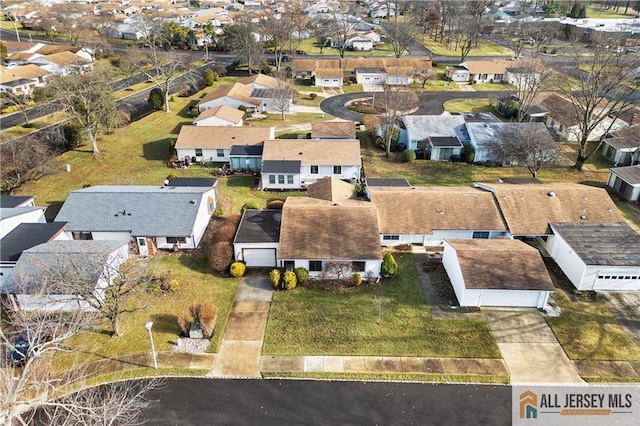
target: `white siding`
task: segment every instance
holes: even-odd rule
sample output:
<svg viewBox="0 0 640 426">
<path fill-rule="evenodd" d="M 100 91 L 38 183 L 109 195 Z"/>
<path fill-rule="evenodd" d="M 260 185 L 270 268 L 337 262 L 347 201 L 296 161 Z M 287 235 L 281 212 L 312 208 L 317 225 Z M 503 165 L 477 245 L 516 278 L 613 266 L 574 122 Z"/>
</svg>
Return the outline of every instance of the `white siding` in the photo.
<svg viewBox="0 0 640 426">
<path fill-rule="evenodd" d="M 607 267 L 588 265 L 586 268 L 585 273 L 580 284 L 580 288 L 607 291 L 607 290 L 628 291 L 635 291 L 640 290 L 640 265 L 624 267 L 622 266 L 615 267 L 611 266 Z"/>
<path fill-rule="evenodd" d="M 451 245 L 445 241 L 444 244 L 444 249 L 442 259 L 443 264 L 451 283 L 459 303 L 462 306 L 469 306 L 464 303 L 468 303 L 465 297 L 470 297 L 466 294 L 466 290 L 463 276 L 459 262 L 457 257 L 457 253 Z"/>
<path fill-rule="evenodd" d="M 176 150 L 176 154 L 178 158 L 182 160 L 187 156 L 190 158 L 195 157 L 198 162 L 204 161 L 225 162 L 229 162 L 229 156 L 232 149 L 223 149 L 224 157 L 218 157 L 217 153 L 217 149 L 202 149 L 202 156 L 197 158 L 195 148 L 181 148 Z"/>
<path fill-rule="evenodd" d="M 197 248 L 205 232 L 211 217 L 216 207 L 216 189 L 211 189 L 203 194 L 194 225 L 192 235 L 193 239 L 192 243 L 194 248 Z M 213 205 L 209 206 L 208 200 L 210 197 L 213 201 Z"/>
<path fill-rule="evenodd" d="M 167 242 L 167 237 L 156 237 L 156 247 L 159 249 L 166 249 L 170 250 L 174 248 L 174 243 Z M 194 237 L 186 237 L 185 242 L 178 245 L 179 249 L 193 249 L 197 248 L 197 244 L 194 244 Z"/>
<path fill-rule="evenodd" d="M 262 173 L 261 176 L 262 189 L 301 189 L 301 183 L 300 174 L 274 173 Z M 284 176 L 284 184 L 278 183 L 278 176 Z M 293 183 L 289 184 L 287 182 L 287 176 L 293 176 Z M 275 183 L 270 183 L 269 176 L 275 176 Z"/>
<path fill-rule="evenodd" d="M 91 232 L 93 240 L 101 240 L 120 241 L 127 242 L 131 240 L 131 236 L 130 232 Z"/>
<path fill-rule="evenodd" d="M 326 87 L 341 87 L 342 85 L 342 77 L 337 77 L 333 78 L 331 77 L 323 77 L 321 78 L 316 78 L 315 82 L 315 86 Z"/>
<path fill-rule="evenodd" d="M 547 245 L 550 249 L 549 252 L 551 256 L 569 279 L 578 290 L 587 290 L 590 288 L 580 288 L 581 283 L 587 267 L 579 257 L 559 235 L 555 235 L 549 238 Z"/>
<path fill-rule="evenodd" d="M 228 127 L 232 126 L 239 127 L 243 126 L 243 121 L 241 120 L 235 123 L 231 121 L 223 119 L 222 118 L 213 116 L 214 117 L 209 117 L 193 123 L 194 125 L 202 127 L 208 127 L 212 126 L 217 127 Z"/>
<path fill-rule="evenodd" d="M 224 97 L 212 100 L 198 105 L 199 112 L 205 111 L 204 110 L 223 105 L 236 109 L 241 105 L 245 106 L 248 110 L 258 109 L 260 106 L 250 103 L 244 102 L 240 100 L 234 98 L 228 97 Z"/>
<path fill-rule="evenodd" d="M 370 277 L 374 277 L 376 278 L 380 276 L 381 260 L 368 260 L 361 259 L 357 260 L 323 260 L 323 264 L 326 262 L 340 262 L 365 261 L 365 271 L 359 272 L 363 278 Z M 322 272 L 317 272 L 309 271 L 309 264 L 310 260 L 306 259 L 279 259 L 279 266 L 284 266 L 284 261 L 293 261 L 295 265 L 295 268 L 302 267 L 308 270 L 310 278 L 319 278 L 322 274 Z M 313 260 L 321 260 L 319 259 L 310 259 Z"/>
<path fill-rule="evenodd" d="M 6 218 L 0 221 L 0 238 L 4 237 L 4 236 L 10 232 L 22 223 L 46 223 L 46 219 L 44 215 L 44 209 L 38 209 L 26 213 Z"/>
<path fill-rule="evenodd" d="M 359 180 L 360 174 L 360 165 L 344 165 L 336 164 L 335 166 L 340 166 L 342 174 L 333 174 L 334 169 L 334 165 L 318 165 L 318 174 L 311 174 L 311 168 L 312 164 L 301 164 L 301 182 L 311 182 L 322 179 L 325 177 L 333 177 L 338 179 Z"/>
<path fill-rule="evenodd" d="M 275 253 L 274 260 L 277 259 L 277 250 L 279 246 L 279 242 L 266 242 L 264 243 L 234 243 L 234 256 L 236 260 L 241 261 L 246 261 L 244 255 L 247 250 L 270 250 Z M 249 265 L 247 262 L 247 266 L 255 266 L 253 265 Z M 273 266 L 277 266 L 275 262 Z"/>
</svg>

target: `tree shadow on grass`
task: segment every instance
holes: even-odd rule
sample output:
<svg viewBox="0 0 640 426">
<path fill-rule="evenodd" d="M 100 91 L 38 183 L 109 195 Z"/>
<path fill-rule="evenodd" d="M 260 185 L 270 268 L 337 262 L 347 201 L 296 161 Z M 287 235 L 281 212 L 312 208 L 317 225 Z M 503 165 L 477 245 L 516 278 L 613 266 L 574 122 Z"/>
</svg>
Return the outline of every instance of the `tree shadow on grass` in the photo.
<svg viewBox="0 0 640 426">
<path fill-rule="evenodd" d="M 155 160 L 166 160 L 171 154 L 171 142 L 172 138 L 164 138 L 164 139 L 148 142 L 142 145 L 143 154 L 142 155 L 145 159 L 150 161 Z"/>
<path fill-rule="evenodd" d="M 48 201 L 47 203 L 47 207 L 45 211 L 45 216 L 48 222 L 52 222 L 55 217 L 56 217 L 62 206 L 64 202 L 65 201 Z"/>
<path fill-rule="evenodd" d="M 183 125 L 188 125 L 192 124 L 193 117 L 191 117 L 190 121 L 183 121 L 179 123 L 171 130 L 170 134 L 173 134 L 178 135 Z"/>
<path fill-rule="evenodd" d="M 191 113 L 191 109 L 196 106 L 198 102 L 196 100 L 192 100 L 183 108 L 182 108 L 178 114 L 178 116 L 185 119 L 191 120 L 195 119 Z"/>
<path fill-rule="evenodd" d="M 233 176 L 227 178 L 227 187 L 240 187 L 253 188 L 253 185 L 255 177 L 251 176 Z"/>
<path fill-rule="evenodd" d="M 180 335 L 181 331 L 177 321 L 178 318 L 177 315 L 169 314 L 155 314 L 150 317 L 153 322 L 153 330 L 164 333 L 175 334 L 176 338 Z"/>
</svg>

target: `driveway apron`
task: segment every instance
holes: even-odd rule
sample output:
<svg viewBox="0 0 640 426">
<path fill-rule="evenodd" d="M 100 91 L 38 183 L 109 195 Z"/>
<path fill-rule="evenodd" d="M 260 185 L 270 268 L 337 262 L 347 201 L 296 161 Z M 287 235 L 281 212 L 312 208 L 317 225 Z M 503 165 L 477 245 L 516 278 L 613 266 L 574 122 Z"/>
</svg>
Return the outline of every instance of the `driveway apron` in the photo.
<svg viewBox="0 0 640 426">
<path fill-rule="evenodd" d="M 541 314 L 536 309 L 513 309 L 483 308 L 482 313 L 497 343 L 509 371 L 511 384 L 538 383 L 584 383 Z"/>
<path fill-rule="evenodd" d="M 268 279 L 259 277 L 246 277 L 241 280 L 219 350 L 212 370 L 208 373 L 207 377 L 246 378 L 260 378 L 259 363 L 272 294 L 272 288 Z"/>
</svg>

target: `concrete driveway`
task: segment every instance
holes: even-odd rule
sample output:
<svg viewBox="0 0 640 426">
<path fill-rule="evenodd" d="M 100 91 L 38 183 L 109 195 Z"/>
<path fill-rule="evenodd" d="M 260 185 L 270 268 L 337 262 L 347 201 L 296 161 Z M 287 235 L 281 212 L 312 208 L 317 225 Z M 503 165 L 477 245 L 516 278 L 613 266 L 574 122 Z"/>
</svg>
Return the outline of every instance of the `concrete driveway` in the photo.
<svg viewBox="0 0 640 426">
<path fill-rule="evenodd" d="M 497 343 L 510 374 L 511 384 L 538 383 L 584 383 L 568 358 L 541 314 L 536 309 L 499 309 L 483 308 L 482 313 Z"/>
</svg>

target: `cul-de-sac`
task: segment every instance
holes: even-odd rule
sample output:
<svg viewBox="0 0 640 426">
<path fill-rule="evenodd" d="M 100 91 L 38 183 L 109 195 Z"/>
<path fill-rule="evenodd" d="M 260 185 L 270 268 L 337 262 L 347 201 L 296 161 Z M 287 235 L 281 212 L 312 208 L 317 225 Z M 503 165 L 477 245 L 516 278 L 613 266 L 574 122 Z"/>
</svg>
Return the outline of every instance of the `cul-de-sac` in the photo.
<svg viewBox="0 0 640 426">
<path fill-rule="evenodd" d="M 583 415 L 585 424 L 633 423 L 640 411 L 640 1 L 319 0 L 1 0 L 0 85 L 0 424 L 7 424 L 439 424 L 571 424 Z M 565 407 L 548 401 L 573 401 Z"/>
</svg>

